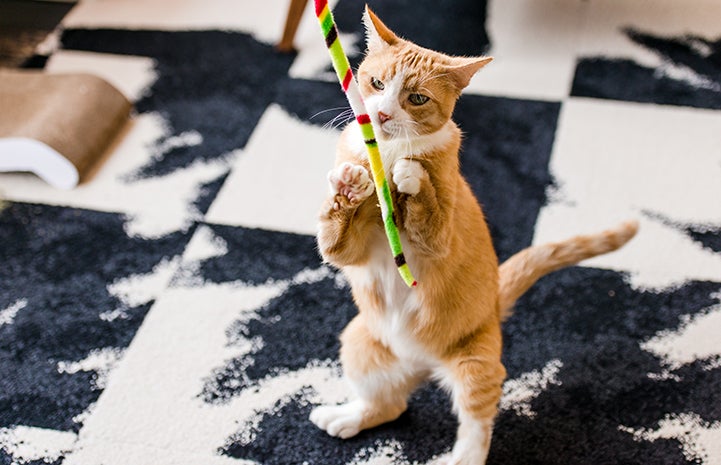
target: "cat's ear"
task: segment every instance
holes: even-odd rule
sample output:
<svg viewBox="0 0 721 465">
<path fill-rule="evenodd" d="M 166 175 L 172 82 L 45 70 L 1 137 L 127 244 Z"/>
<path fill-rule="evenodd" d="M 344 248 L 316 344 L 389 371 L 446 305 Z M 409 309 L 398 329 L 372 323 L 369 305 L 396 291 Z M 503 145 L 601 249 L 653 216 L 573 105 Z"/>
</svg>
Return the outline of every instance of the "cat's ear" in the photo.
<svg viewBox="0 0 721 465">
<path fill-rule="evenodd" d="M 469 84 L 471 79 L 480 69 L 493 60 L 493 57 L 455 57 L 447 69 L 449 73 L 453 78 L 459 90 L 463 89 Z"/>
<path fill-rule="evenodd" d="M 400 39 L 384 24 L 381 21 L 366 4 L 365 12 L 363 16 L 363 19 L 366 30 L 367 51 L 377 51 L 388 46 L 396 44 Z"/>
</svg>

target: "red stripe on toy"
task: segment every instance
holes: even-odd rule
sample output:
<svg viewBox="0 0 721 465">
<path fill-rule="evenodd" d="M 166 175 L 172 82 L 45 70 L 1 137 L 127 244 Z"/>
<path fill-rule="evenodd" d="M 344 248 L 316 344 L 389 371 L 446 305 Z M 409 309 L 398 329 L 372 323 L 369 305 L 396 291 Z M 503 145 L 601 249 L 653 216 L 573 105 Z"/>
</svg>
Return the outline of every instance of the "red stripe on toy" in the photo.
<svg viewBox="0 0 721 465">
<path fill-rule="evenodd" d="M 342 82 L 342 87 L 345 92 L 347 92 L 349 86 L 351 81 L 353 78 L 353 74 L 351 69 L 348 69 L 348 70 Z"/>
<path fill-rule="evenodd" d="M 364 125 L 362 124 L 367 124 L 372 123 L 368 114 L 362 114 L 357 116 L 357 120 L 359 124 Z"/>
<path fill-rule="evenodd" d="M 327 4 L 327 0 L 315 0 L 315 6 L 316 16 L 319 16 Z"/>
</svg>

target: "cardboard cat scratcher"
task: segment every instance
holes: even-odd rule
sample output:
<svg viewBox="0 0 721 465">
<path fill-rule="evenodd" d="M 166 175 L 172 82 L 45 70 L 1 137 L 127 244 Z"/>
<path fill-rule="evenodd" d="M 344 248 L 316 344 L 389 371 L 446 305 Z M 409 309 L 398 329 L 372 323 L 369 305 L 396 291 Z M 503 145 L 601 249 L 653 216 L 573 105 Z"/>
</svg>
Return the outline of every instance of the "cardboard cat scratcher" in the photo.
<svg viewBox="0 0 721 465">
<path fill-rule="evenodd" d="M 48 74 L 36 71 L 0 70 L 0 171 L 11 172 L 32 172 L 53 186 L 62 189 L 71 189 L 91 175 L 103 159 L 105 151 L 126 123 L 130 114 L 131 104 L 123 94 L 101 78 L 87 74 Z"/>
</svg>

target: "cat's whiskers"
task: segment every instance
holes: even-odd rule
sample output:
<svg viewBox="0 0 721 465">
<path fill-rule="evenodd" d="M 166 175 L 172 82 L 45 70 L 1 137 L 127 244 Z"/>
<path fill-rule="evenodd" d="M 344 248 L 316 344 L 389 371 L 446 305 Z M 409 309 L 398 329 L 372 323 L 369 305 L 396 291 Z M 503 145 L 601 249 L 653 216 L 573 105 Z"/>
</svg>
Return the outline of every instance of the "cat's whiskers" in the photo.
<svg viewBox="0 0 721 465">
<path fill-rule="evenodd" d="M 406 148 L 405 151 L 408 152 L 408 158 L 412 160 L 414 155 L 413 150 L 413 139 L 419 136 L 419 132 L 414 128 L 421 125 L 416 121 L 408 119 L 402 127 L 404 135 L 404 140 Z"/>
<path fill-rule="evenodd" d="M 351 108 L 342 107 L 340 108 L 336 108 L 335 110 L 346 108 L 345 110 L 337 115 L 332 119 L 322 126 L 325 129 L 336 129 L 344 125 L 348 122 L 354 119 L 354 114 Z"/>
<path fill-rule="evenodd" d="M 411 152 L 409 155 L 412 156 L 412 145 L 409 133 L 408 126 L 404 125 L 402 127 L 404 143 L 405 145 L 405 152 Z"/>
<path fill-rule="evenodd" d="M 336 107 L 322 110 L 316 113 L 309 118 L 309 120 L 311 120 L 320 115 L 328 112 L 342 110 L 347 110 L 350 108 L 347 106 L 343 106 L 341 107 Z"/>
</svg>

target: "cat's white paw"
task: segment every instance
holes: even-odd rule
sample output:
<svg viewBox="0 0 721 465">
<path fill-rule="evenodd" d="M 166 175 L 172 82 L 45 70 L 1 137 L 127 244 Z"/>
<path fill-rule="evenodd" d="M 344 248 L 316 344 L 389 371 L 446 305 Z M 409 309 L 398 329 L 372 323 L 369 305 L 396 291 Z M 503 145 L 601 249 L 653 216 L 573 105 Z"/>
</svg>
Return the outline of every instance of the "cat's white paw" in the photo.
<svg viewBox="0 0 721 465">
<path fill-rule="evenodd" d="M 416 195 L 420 190 L 421 180 L 425 173 L 425 172 L 422 166 L 419 162 L 407 159 L 401 159 L 396 161 L 393 167 L 393 181 L 397 186 L 399 192 L 411 195 Z"/>
<path fill-rule="evenodd" d="M 452 464 L 451 459 L 451 455 L 452 454 L 448 453 L 436 458 L 430 462 L 429 461 L 429 465 L 450 465 Z"/>
<path fill-rule="evenodd" d="M 434 459 L 434 460 L 429 463 L 429 465 L 482 465 L 486 462 L 481 462 L 477 463 L 460 458 L 454 458 L 451 453 L 447 453 Z"/>
<path fill-rule="evenodd" d="M 310 415 L 310 419 L 314 424 L 328 433 L 329 435 L 345 439 L 352 437 L 358 434 L 362 427 L 363 415 L 363 405 L 361 401 L 355 401 L 340 405 L 327 405 L 314 408 Z"/>
<path fill-rule="evenodd" d="M 340 194 L 346 197 L 353 203 L 357 203 L 369 197 L 374 190 L 374 186 L 368 172 L 363 166 L 357 165 L 347 162 L 340 165 L 328 173 L 328 178 L 333 194 Z"/>
<path fill-rule="evenodd" d="M 490 440 L 490 432 L 492 428 L 492 420 L 463 422 L 462 420 L 459 430 L 458 438 L 451 451 L 436 458 L 430 465 L 484 465 L 488 456 Z"/>
</svg>

